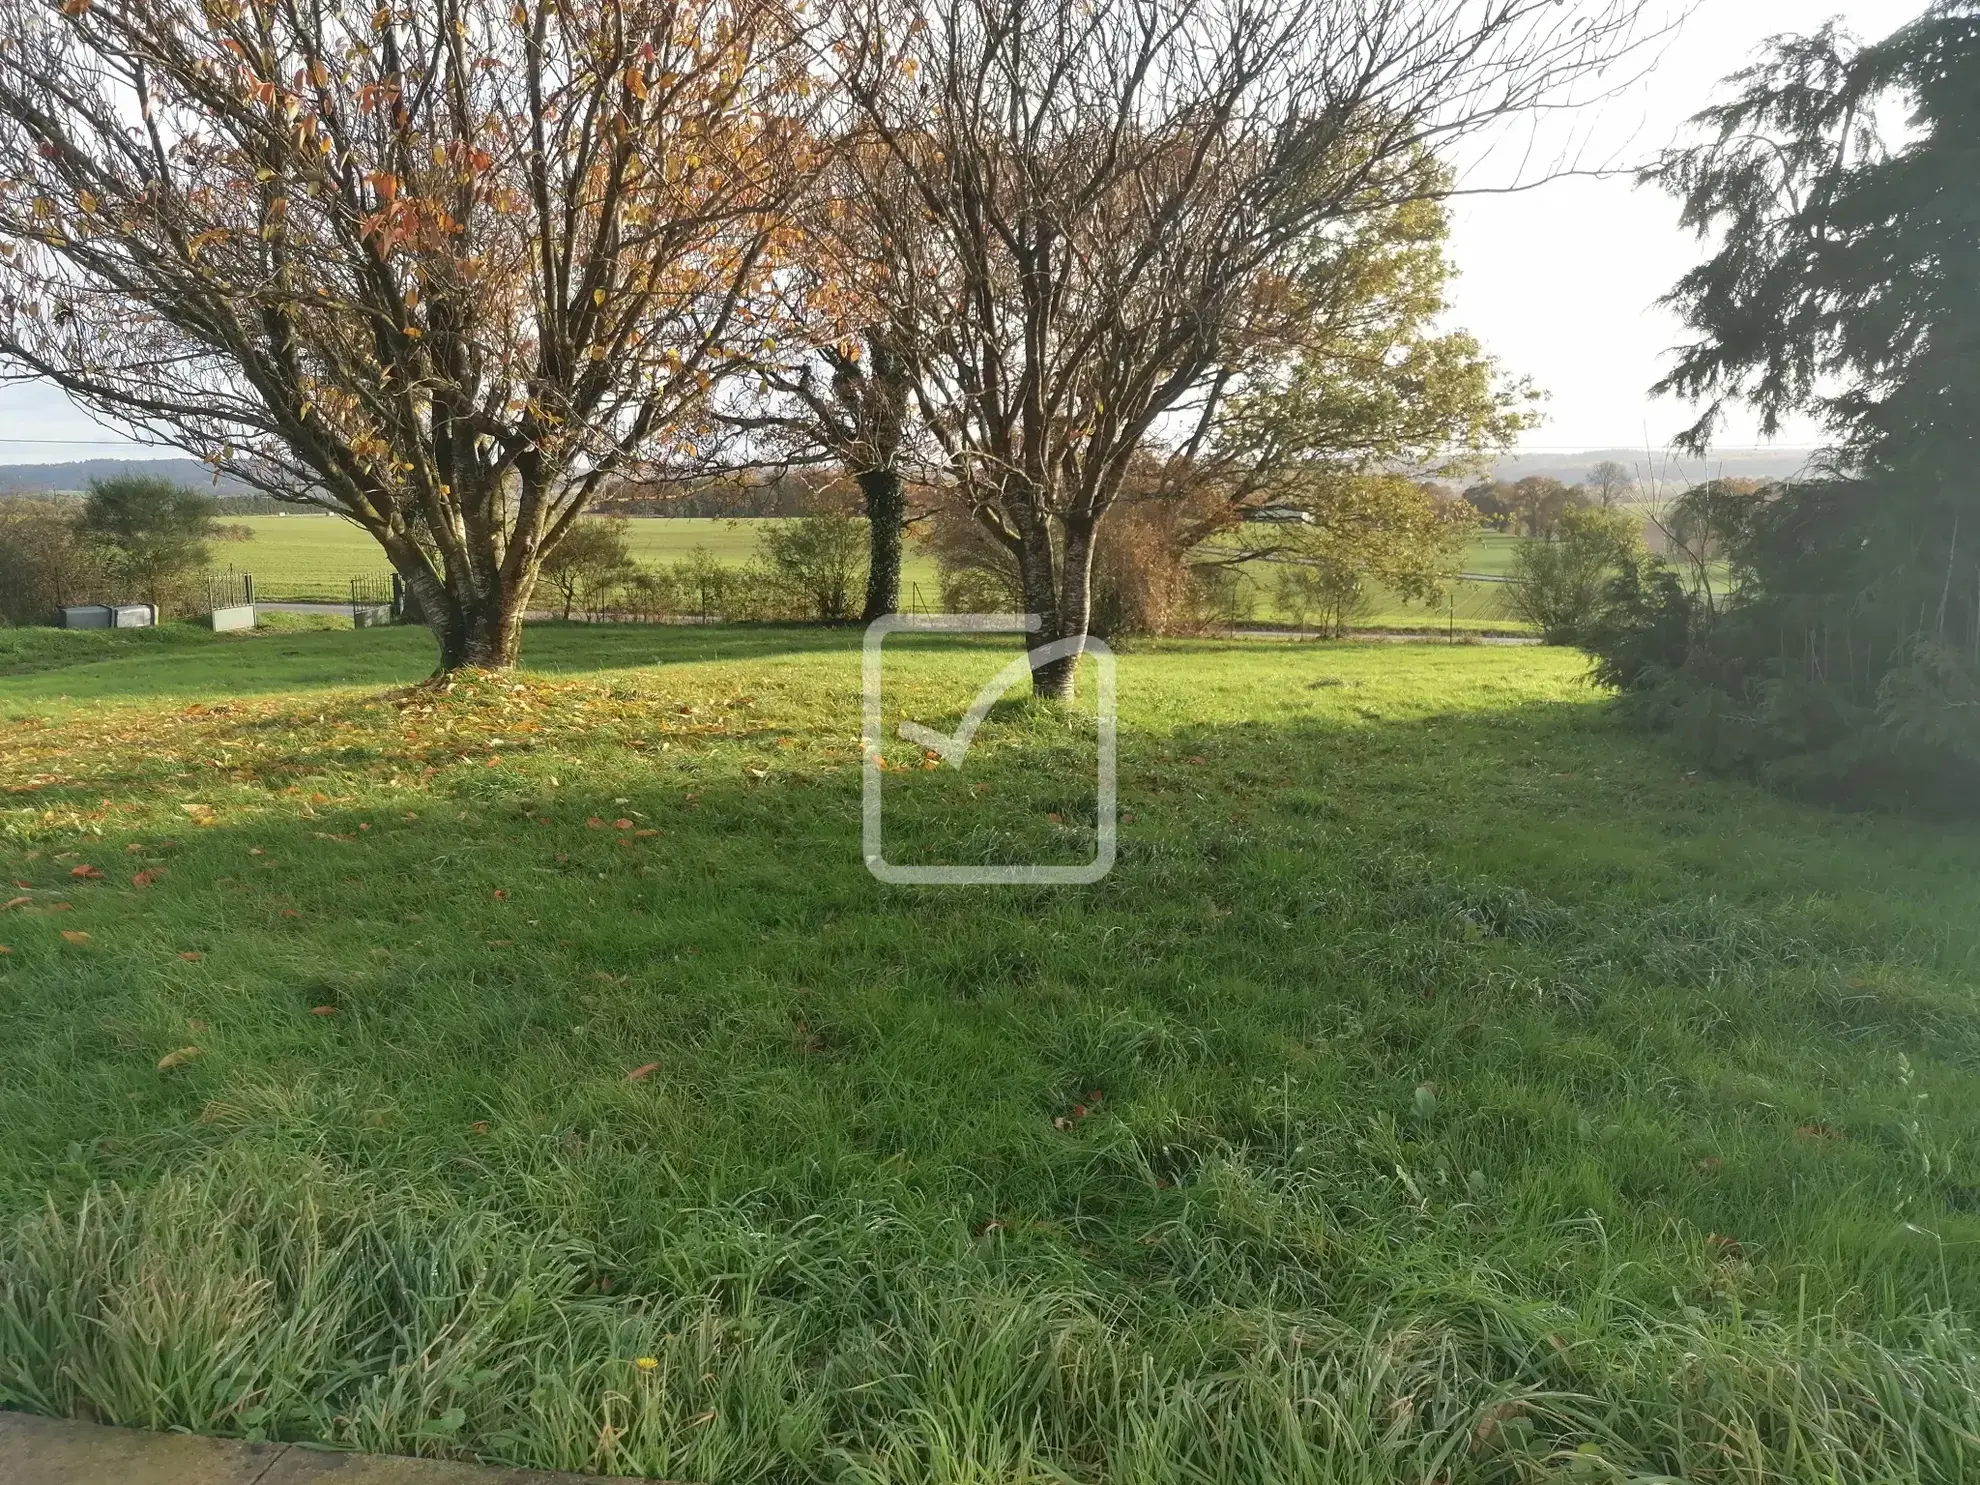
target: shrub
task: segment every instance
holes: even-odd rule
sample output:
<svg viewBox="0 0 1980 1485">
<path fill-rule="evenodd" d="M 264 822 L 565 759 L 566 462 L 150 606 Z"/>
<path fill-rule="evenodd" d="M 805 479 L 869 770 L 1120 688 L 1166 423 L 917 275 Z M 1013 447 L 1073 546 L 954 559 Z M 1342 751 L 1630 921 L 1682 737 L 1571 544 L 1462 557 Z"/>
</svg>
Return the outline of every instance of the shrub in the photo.
<svg viewBox="0 0 1980 1485">
<path fill-rule="evenodd" d="M 161 616 L 170 608 L 191 608 L 196 600 L 195 580 L 212 562 L 207 542 L 214 537 L 219 506 L 214 498 L 168 479 L 134 474 L 92 483 L 78 524 L 82 537 L 102 548 L 107 566 L 122 590 L 156 606 Z"/>
<path fill-rule="evenodd" d="M 79 527 L 77 506 L 74 502 L 13 497 L 0 500 L 0 619 L 15 625 L 50 623 L 62 605 L 105 601 L 117 595 L 103 549 L 85 539 Z"/>
<path fill-rule="evenodd" d="M 1598 613 L 1610 578 L 1638 558 L 1642 548 L 1638 519 L 1626 511 L 1596 506 L 1579 506 L 1561 513 L 1557 540 L 1533 541 L 1521 546 L 1516 554 L 1509 592 L 1513 611 L 1537 627 L 1549 644 L 1570 644 Z"/>
<path fill-rule="evenodd" d="M 1274 595 L 1279 610 L 1295 627 L 1304 628 L 1309 613 L 1318 617 L 1323 632 L 1336 639 L 1346 634 L 1353 619 L 1369 614 L 1373 605 L 1362 573 L 1347 563 L 1320 557 L 1305 562 L 1285 564 L 1278 569 L 1274 583 Z"/>
<path fill-rule="evenodd" d="M 1734 583 L 1723 597 L 1658 562 L 1632 562 L 1607 587 L 1601 611 L 1576 637 L 1593 658 L 1595 679 L 1621 692 L 1629 716 L 1645 726 L 1668 730 L 1707 767 L 1747 770 L 1793 793 L 1857 805 L 1980 806 L 1980 615 L 1971 595 L 1980 589 L 1980 566 L 1957 556 L 1959 490 L 1949 486 L 1888 489 L 1873 481 L 1826 480 L 1768 493 L 1718 529 Z"/>
<path fill-rule="evenodd" d="M 759 575 L 752 581 L 767 582 L 771 591 L 762 597 L 770 607 L 788 607 L 798 616 L 839 623 L 857 616 L 862 603 L 869 555 L 866 520 L 848 513 L 829 510 L 765 525 L 758 538 Z"/>
<path fill-rule="evenodd" d="M 636 572 L 628 543 L 625 517 L 579 520 L 543 560 L 539 576 L 561 603 L 563 619 L 569 620 L 577 610 L 598 614 L 613 609 L 617 592 Z"/>
</svg>

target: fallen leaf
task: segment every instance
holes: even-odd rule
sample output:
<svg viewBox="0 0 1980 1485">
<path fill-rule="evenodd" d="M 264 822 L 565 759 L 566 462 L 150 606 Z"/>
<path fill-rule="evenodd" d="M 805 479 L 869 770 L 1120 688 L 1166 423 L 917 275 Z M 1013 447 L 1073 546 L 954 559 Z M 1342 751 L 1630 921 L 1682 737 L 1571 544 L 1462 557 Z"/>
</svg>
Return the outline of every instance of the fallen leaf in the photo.
<svg viewBox="0 0 1980 1485">
<path fill-rule="evenodd" d="M 629 819 L 621 818 L 613 820 L 613 828 L 620 831 L 631 830 L 634 822 Z"/>
<path fill-rule="evenodd" d="M 87 932 L 72 930 L 61 930 L 61 937 L 70 944 L 79 945 L 89 942 L 90 936 Z"/>
<path fill-rule="evenodd" d="M 32 900 L 29 896 L 16 896 L 0 906 L 0 911 L 10 910 L 30 904 Z"/>
<path fill-rule="evenodd" d="M 588 828 L 595 829 L 601 829 L 605 826 L 602 819 L 598 817 L 589 817 L 586 822 Z"/>
<path fill-rule="evenodd" d="M 630 1071 L 627 1075 L 627 1081 L 642 1081 L 661 1068 L 662 1063 L 656 1061 L 645 1064 Z"/>
<path fill-rule="evenodd" d="M 650 838 L 655 837 L 659 834 L 658 830 L 651 828 L 644 828 L 634 831 L 635 838 Z"/>
<path fill-rule="evenodd" d="M 168 1053 L 158 1061 L 157 1068 L 162 1072 L 182 1065 L 198 1057 L 201 1050 L 198 1046 L 187 1046 Z"/>
<path fill-rule="evenodd" d="M 189 962 L 203 960 L 205 956 L 202 951 L 181 951 L 177 956 L 182 959 Z"/>
<path fill-rule="evenodd" d="M 483 1120 L 479 1120 L 471 1123 L 470 1128 L 471 1132 L 477 1135 L 484 1135 L 488 1133 L 489 1125 L 487 1121 Z"/>
<path fill-rule="evenodd" d="M 292 908 L 284 907 L 279 910 L 279 916 L 286 919 L 295 919 L 301 916 L 299 911 Z"/>
<path fill-rule="evenodd" d="M 1207 757 L 1200 755 L 1191 755 L 1186 760 L 1189 764 L 1199 766 L 1206 765 L 1208 761 Z"/>
<path fill-rule="evenodd" d="M 336 1014 L 337 1006 L 325 1004 L 312 1007 L 309 1013 L 315 1016 L 324 1017 Z"/>
<path fill-rule="evenodd" d="M 6 945 L 0 945 L 0 955 L 11 955 L 13 952 L 12 948 Z"/>
<path fill-rule="evenodd" d="M 84 864 L 70 869 L 69 877 L 84 879 L 101 879 L 104 873 L 98 868 L 89 864 Z"/>
<path fill-rule="evenodd" d="M 180 804 L 181 811 L 191 818 L 196 825 L 209 826 L 215 824 L 215 811 L 213 805 L 198 803 Z"/>
<path fill-rule="evenodd" d="M 147 869 L 137 872 L 131 879 L 133 886 L 140 888 L 147 888 L 154 884 L 164 873 L 159 869 Z"/>
<path fill-rule="evenodd" d="M 508 899 L 509 893 L 504 889 L 495 889 L 492 894 L 494 899 L 500 901 L 504 901 Z"/>
</svg>

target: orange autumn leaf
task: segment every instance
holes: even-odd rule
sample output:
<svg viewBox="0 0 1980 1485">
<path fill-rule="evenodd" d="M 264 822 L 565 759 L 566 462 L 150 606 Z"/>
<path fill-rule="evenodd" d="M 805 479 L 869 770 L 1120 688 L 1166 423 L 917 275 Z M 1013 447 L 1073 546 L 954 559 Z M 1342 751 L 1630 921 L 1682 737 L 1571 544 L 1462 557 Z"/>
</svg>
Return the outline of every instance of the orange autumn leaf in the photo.
<svg viewBox="0 0 1980 1485">
<path fill-rule="evenodd" d="M 70 944 L 79 945 L 89 942 L 90 936 L 87 932 L 75 930 L 61 930 L 61 937 Z"/>
<path fill-rule="evenodd" d="M 309 1013 L 314 1016 L 325 1017 L 336 1014 L 337 1006 L 325 1004 L 312 1007 Z"/>
<path fill-rule="evenodd" d="M 494 899 L 500 901 L 506 901 L 510 894 L 504 889 L 495 889 L 492 894 Z"/>
<path fill-rule="evenodd" d="M 178 955 L 180 959 L 191 962 L 203 960 L 205 956 L 201 951 L 181 951 Z"/>
<path fill-rule="evenodd" d="M 0 906 L 0 911 L 10 910 L 30 904 L 32 900 L 29 896 L 16 896 Z"/>
<path fill-rule="evenodd" d="M 133 886 L 140 888 L 147 888 L 155 883 L 165 873 L 160 869 L 146 869 L 138 872 L 131 878 Z"/>
<path fill-rule="evenodd" d="M 10 955 L 14 952 L 11 947 L 0 943 L 0 955 Z"/>
<path fill-rule="evenodd" d="M 632 1070 L 626 1075 L 627 1081 L 635 1082 L 644 1080 L 661 1067 L 661 1062 L 656 1061 L 645 1064 Z"/>
<path fill-rule="evenodd" d="M 202 1049 L 196 1046 L 186 1046 L 171 1052 L 160 1058 L 157 1064 L 158 1070 L 165 1071 L 182 1065 L 198 1057 Z"/>
<path fill-rule="evenodd" d="M 622 818 L 613 820 L 613 829 L 622 831 L 632 829 L 634 823 L 631 819 Z"/>
<path fill-rule="evenodd" d="M 93 865 L 85 863 L 71 869 L 69 873 L 71 878 L 88 879 L 100 879 L 103 875 L 102 871 Z"/>
</svg>

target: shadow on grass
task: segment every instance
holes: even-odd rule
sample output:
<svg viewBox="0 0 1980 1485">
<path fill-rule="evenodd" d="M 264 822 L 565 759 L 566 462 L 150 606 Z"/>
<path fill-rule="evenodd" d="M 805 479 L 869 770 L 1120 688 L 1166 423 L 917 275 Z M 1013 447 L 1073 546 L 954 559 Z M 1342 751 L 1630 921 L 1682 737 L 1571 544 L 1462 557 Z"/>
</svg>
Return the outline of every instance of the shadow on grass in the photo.
<svg viewBox="0 0 1980 1485">
<path fill-rule="evenodd" d="M 435 657 L 433 639 L 423 627 L 392 627 L 363 631 L 359 638 L 332 631 L 216 634 L 188 625 L 167 625 L 154 629 L 117 632 L 13 631 L 0 640 L 0 706 L 17 714 L 40 703 L 123 702 L 154 698 L 211 700 L 330 687 L 410 684 L 431 675 Z M 745 660 L 858 648 L 859 629 L 756 625 L 594 625 L 553 621 L 527 626 L 523 655 L 525 669 L 564 673 L 719 660 Z"/>
<path fill-rule="evenodd" d="M 1827 1438 L 1919 1440 L 1937 1425 L 1833 1397 L 1966 1396 L 1956 1360 L 1908 1353 L 1906 1387 L 1865 1389 L 1879 1334 L 1905 1345 L 1969 1333 L 1929 1312 L 1974 1309 L 1980 1013 L 1972 1003 L 1980 845 L 1971 833 L 1817 815 L 1734 785 L 1686 782 L 1665 759 L 1560 701 L 1371 723 L 1344 697 L 1327 717 L 1125 729 L 1120 866 L 1090 889 L 905 889 L 876 884 L 859 862 L 858 775 L 849 759 L 782 750 L 759 730 L 681 735 L 666 755 L 602 729 L 582 762 L 516 750 L 431 776 L 332 735 L 283 756 L 284 792 L 205 781 L 220 824 L 188 827 L 175 780 L 120 769 L 113 793 L 141 810 L 94 820 L 101 837 L 25 820 L 5 861 L 33 900 L 8 918 L 0 1199 L 21 1220 L 0 1262 L 42 1329 L 0 1333 L 1 1402 L 122 1420 L 738 1482 L 808 1477 L 856 1452 L 874 1480 L 923 1481 L 943 1428 L 996 1458 L 1124 1476 L 1149 1437 L 1184 1479 L 1254 1480 L 1327 1447 L 1413 1479 L 1474 1447 L 1480 1418 L 1516 1391 L 1595 1400 L 1529 1414 L 1536 1457 L 1590 1443 L 1637 1472 L 1676 1473 L 1738 1417 L 1820 1417 Z M 1083 850 L 1090 821 L 1090 758 L 1058 714 L 1017 705 L 993 714 L 967 768 L 888 775 L 895 825 L 930 850 Z M 549 672 L 855 649 L 858 632 L 544 629 L 531 633 L 531 663 Z M 1287 1397 L 1339 1396 L 1334 1422 L 1275 1433 Z M 99 777 L 40 792 L 56 814 L 94 809 L 107 784 Z M 1769 1394 L 1761 1375 L 1815 1376 L 1807 1396 Z M 155 1291 L 186 1297 L 163 1322 L 136 1302 Z M 215 1411 L 219 1378 L 259 1412 Z"/>
</svg>

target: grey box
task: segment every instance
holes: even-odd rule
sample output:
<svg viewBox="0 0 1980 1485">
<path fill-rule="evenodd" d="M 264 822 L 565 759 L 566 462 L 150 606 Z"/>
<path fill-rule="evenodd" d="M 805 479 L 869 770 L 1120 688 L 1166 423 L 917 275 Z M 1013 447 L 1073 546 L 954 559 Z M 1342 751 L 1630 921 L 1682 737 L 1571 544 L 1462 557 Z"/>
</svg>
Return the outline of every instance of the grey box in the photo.
<svg viewBox="0 0 1980 1485">
<path fill-rule="evenodd" d="M 123 629 L 149 627 L 156 623 L 156 610 L 151 604 L 123 604 L 110 606 L 111 620 L 109 627 Z"/>
<path fill-rule="evenodd" d="M 59 611 L 60 627 L 66 629 L 107 629 L 113 627 L 113 611 L 108 605 L 77 605 L 62 607 Z"/>
</svg>

